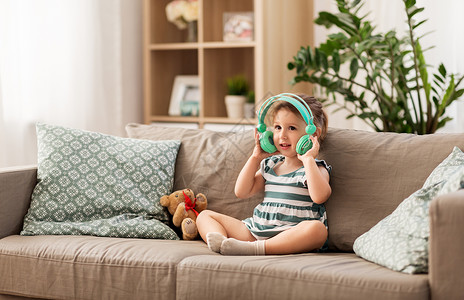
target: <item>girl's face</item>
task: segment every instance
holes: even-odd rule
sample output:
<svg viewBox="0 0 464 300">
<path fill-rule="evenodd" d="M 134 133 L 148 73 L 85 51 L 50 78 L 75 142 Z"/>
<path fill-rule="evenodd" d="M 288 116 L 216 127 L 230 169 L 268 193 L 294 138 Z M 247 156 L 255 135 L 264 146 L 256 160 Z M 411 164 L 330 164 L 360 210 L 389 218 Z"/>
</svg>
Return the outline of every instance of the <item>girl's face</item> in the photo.
<svg viewBox="0 0 464 300">
<path fill-rule="evenodd" d="M 307 125 L 301 116 L 297 115 L 291 111 L 287 108 L 283 108 L 276 112 L 274 119 L 273 126 L 273 137 L 274 143 L 277 149 L 282 155 L 287 156 L 296 156 L 296 147 L 297 143 L 302 136 L 306 134 L 305 129 Z"/>
</svg>

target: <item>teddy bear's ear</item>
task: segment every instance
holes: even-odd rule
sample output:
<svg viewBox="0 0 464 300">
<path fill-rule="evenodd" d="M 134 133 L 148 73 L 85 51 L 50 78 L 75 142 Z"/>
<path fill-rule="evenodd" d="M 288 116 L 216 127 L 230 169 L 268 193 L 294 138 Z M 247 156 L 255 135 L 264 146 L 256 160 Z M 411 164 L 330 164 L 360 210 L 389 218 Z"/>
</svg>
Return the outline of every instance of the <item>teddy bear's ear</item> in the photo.
<svg viewBox="0 0 464 300">
<path fill-rule="evenodd" d="M 165 195 L 161 197 L 160 200 L 160 204 L 165 207 L 167 207 L 168 206 L 170 201 L 169 200 L 169 196 L 167 195 Z"/>
</svg>

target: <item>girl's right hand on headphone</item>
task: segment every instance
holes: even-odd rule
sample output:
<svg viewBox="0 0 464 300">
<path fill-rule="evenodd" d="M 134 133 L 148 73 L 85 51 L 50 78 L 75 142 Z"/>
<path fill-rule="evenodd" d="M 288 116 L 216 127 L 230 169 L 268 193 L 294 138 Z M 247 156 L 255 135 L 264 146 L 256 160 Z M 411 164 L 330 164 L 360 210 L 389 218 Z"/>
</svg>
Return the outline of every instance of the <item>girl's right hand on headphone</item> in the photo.
<svg viewBox="0 0 464 300">
<path fill-rule="evenodd" d="M 254 129 L 255 146 L 253 150 L 252 157 L 254 157 L 260 160 L 260 161 L 270 156 L 275 155 L 281 153 L 278 151 L 271 153 L 265 152 L 261 147 L 259 138 L 259 134 L 257 128 Z"/>
</svg>

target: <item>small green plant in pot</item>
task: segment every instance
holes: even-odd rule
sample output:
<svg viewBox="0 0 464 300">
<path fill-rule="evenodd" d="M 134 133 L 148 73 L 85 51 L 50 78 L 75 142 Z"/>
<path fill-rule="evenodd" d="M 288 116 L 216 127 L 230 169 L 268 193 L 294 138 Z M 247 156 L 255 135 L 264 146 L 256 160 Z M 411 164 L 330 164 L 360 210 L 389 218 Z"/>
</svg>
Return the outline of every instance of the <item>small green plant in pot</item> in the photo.
<svg viewBox="0 0 464 300">
<path fill-rule="evenodd" d="M 464 76 L 449 73 L 442 63 L 432 74 L 423 54 L 422 39 L 415 31 L 428 20 L 417 20 L 418 15 L 425 9 L 415 7 L 416 0 L 403 0 L 408 30 L 406 36 L 400 38 L 394 30 L 384 33 L 375 33 L 375 25 L 368 20 L 366 15 L 361 15 L 360 10 L 363 5 L 363 0 L 336 0 L 339 13 L 320 12 L 315 24 L 338 28 L 339 32 L 329 35 L 327 40 L 318 47 L 302 47 L 288 64 L 288 69 L 297 71 L 292 83 L 311 82 L 325 94 L 327 103 L 339 105 L 350 112 L 348 118 L 359 117 L 376 131 L 387 131 L 423 134 L 433 133 L 452 119 L 444 114 L 448 106 L 463 95 L 464 89 L 459 89 Z M 335 95 L 342 95 L 345 103 L 339 104 L 336 100 Z"/>
<path fill-rule="evenodd" d="M 254 118 L 255 116 L 255 92 L 251 90 L 250 90 L 247 95 L 247 99 L 245 104 L 244 107 L 244 114 L 245 118 L 250 119 Z"/>
<path fill-rule="evenodd" d="M 237 75 L 227 79 L 227 95 L 225 96 L 225 100 L 228 118 L 244 118 L 244 105 L 247 99 L 247 96 L 249 92 L 249 85 L 244 75 Z"/>
</svg>

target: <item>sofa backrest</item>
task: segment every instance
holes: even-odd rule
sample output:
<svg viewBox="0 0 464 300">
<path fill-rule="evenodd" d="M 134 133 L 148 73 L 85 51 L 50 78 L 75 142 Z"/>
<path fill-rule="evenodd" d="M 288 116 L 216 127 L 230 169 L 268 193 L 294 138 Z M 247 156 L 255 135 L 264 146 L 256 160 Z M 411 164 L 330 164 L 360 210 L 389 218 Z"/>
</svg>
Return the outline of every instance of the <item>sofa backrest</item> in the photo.
<svg viewBox="0 0 464 300">
<path fill-rule="evenodd" d="M 320 158 L 325 160 L 333 167 L 331 177 L 332 195 L 326 203 L 329 229 L 329 248 L 338 251 L 351 251 L 355 239 L 393 211 L 403 199 L 421 187 L 430 172 L 446 157 L 450 154 L 455 145 L 464 150 L 464 134 L 439 134 L 420 136 L 410 134 L 380 133 L 330 128 L 325 141 L 321 148 Z M 235 181 L 241 169 L 250 155 L 254 145 L 253 130 L 229 133 L 195 129 L 169 128 L 152 125 L 129 124 L 126 128 L 129 137 L 159 140 L 168 140 L 173 139 L 182 141 L 176 163 L 174 190 L 190 187 L 196 193 L 202 192 L 208 197 L 208 208 L 241 219 L 251 216 L 254 207 L 262 201 L 262 194 L 243 200 L 237 199 L 234 193 Z"/>
<path fill-rule="evenodd" d="M 329 248 L 344 251 L 351 251 L 354 240 L 392 212 L 406 197 L 422 187 L 426 179 L 435 167 L 452 152 L 454 145 L 464 150 L 464 134 L 441 134 L 423 135 L 371 132 L 330 128 L 320 153 L 320 158 L 326 160 L 333 167 L 331 178 L 332 194 L 326 204 L 329 228 Z"/>
</svg>

